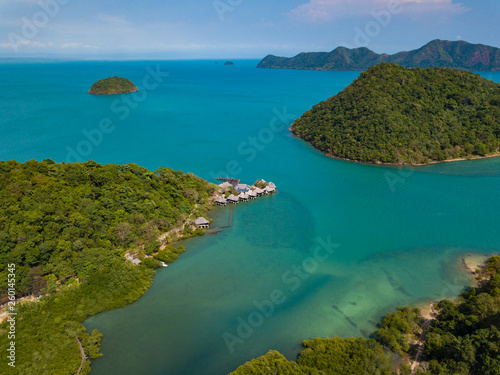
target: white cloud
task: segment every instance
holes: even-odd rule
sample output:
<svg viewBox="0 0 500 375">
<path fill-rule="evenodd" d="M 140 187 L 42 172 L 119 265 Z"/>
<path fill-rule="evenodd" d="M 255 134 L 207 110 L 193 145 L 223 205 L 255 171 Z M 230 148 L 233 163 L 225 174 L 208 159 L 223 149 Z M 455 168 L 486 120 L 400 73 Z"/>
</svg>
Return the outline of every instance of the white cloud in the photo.
<svg viewBox="0 0 500 375">
<path fill-rule="evenodd" d="M 369 14 L 374 11 L 378 11 L 382 9 L 390 9 L 391 6 L 395 9 L 401 9 L 401 13 L 414 14 L 436 12 L 443 12 L 449 14 L 456 14 L 468 11 L 469 10 L 460 3 L 455 3 L 454 0 L 309 0 L 309 2 L 299 6 L 288 13 L 290 17 L 301 21 L 312 22 L 318 22 Z"/>
<path fill-rule="evenodd" d="M 61 45 L 61 48 L 65 49 L 70 48 L 77 48 L 94 49 L 98 49 L 98 47 L 91 45 L 80 43 L 75 42 L 71 42 L 69 43 L 65 43 Z"/>
<path fill-rule="evenodd" d="M 18 41 L 18 42 L 16 46 L 10 43 L 0 43 L 0 48 L 18 48 L 22 46 L 22 47 L 33 48 L 45 48 L 54 47 L 54 43 L 52 42 L 45 43 L 33 41 L 25 39 Z"/>
</svg>

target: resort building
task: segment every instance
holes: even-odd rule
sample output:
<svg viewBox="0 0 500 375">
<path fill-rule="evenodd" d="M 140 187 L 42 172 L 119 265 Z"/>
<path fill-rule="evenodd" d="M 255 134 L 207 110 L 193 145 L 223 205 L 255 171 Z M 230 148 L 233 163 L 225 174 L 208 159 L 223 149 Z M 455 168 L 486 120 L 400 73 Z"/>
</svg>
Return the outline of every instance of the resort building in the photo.
<svg viewBox="0 0 500 375">
<path fill-rule="evenodd" d="M 239 202 L 239 197 L 235 196 L 232 193 L 227 199 L 228 202 L 232 204 L 238 204 Z"/>
<path fill-rule="evenodd" d="M 209 229 L 209 222 L 206 218 L 200 217 L 198 217 L 194 222 L 195 225 L 199 228 L 205 229 Z"/>
<path fill-rule="evenodd" d="M 246 193 L 248 195 L 249 199 L 253 200 L 256 199 L 257 195 L 255 191 L 251 190 Z"/>
<path fill-rule="evenodd" d="M 217 196 L 215 199 L 216 204 L 219 206 L 226 206 L 227 202 L 228 201 L 224 198 L 220 196 Z"/>
<path fill-rule="evenodd" d="M 138 265 L 142 263 L 142 261 L 136 258 L 136 259 L 131 260 L 131 263 L 135 265 Z"/>
<path fill-rule="evenodd" d="M 275 192 L 276 189 L 274 187 L 266 186 L 264 189 L 264 193 L 266 194 L 270 194 Z"/>
<path fill-rule="evenodd" d="M 224 182 L 220 184 L 219 183 L 220 191 L 223 192 L 229 189 L 230 188 L 232 188 L 232 185 L 228 182 L 226 181 Z"/>
<path fill-rule="evenodd" d="M 264 194 L 264 190 L 259 188 L 257 188 L 254 190 L 257 195 L 258 196 L 262 196 Z"/>
<path fill-rule="evenodd" d="M 238 196 L 238 197 L 241 201 L 245 202 L 249 200 L 249 196 L 248 195 L 244 193 L 240 193 Z"/>
<path fill-rule="evenodd" d="M 250 190 L 250 186 L 246 184 L 240 184 L 236 185 L 235 189 L 239 192 L 241 193 L 242 192 L 244 193 Z"/>
</svg>

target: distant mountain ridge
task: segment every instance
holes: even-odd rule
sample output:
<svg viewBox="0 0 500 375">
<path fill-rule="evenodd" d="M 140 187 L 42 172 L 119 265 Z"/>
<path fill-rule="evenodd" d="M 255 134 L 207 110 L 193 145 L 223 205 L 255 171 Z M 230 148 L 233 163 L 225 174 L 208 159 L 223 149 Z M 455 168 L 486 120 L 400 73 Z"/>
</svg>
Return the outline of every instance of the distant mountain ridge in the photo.
<svg viewBox="0 0 500 375">
<path fill-rule="evenodd" d="M 479 44 L 473 44 L 463 41 L 455 41 L 433 40 L 419 49 L 397 53 L 393 55 L 383 54 L 378 54 L 365 47 L 350 49 L 343 47 L 339 47 L 330 52 L 321 52 L 301 53 L 294 57 L 290 58 L 268 55 L 256 66 L 259 68 L 295 69 L 314 70 L 336 70 L 340 71 L 355 70 L 364 70 L 383 62 L 394 63 L 409 68 L 447 67 L 473 71 L 500 71 L 500 48 Z"/>
</svg>

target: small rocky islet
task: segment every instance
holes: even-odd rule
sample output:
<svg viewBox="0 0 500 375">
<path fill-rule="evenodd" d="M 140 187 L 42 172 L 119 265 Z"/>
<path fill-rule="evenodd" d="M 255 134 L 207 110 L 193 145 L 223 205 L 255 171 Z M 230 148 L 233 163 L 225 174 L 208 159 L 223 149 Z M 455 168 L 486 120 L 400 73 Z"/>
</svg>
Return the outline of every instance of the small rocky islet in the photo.
<svg viewBox="0 0 500 375">
<path fill-rule="evenodd" d="M 89 90 L 89 94 L 96 95 L 110 95 L 128 93 L 137 92 L 138 88 L 129 80 L 125 78 L 115 76 L 113 77 L 109 77 L 98 81 L 93 84 Z"/>
</svg>

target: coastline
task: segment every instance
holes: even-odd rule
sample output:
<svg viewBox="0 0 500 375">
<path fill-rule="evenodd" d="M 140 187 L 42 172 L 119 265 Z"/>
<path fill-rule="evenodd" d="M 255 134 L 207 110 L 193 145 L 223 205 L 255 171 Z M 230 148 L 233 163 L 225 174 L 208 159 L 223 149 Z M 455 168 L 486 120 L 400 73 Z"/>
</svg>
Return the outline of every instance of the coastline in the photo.
<svg viewBox="0 0 500 375">
<path fill-rule="evenodd" d="M 402 163 L 388 163 L 368 161 L 363 161 L 345 158 L 340 157 L 335 155 L 324 152 L 320 150 L 310 143 L 294 133 L 291 127 L 289 129 L 291 136 L 299 139 L 308 144 L 316 150 L 320 152 L 324 155 L 331 158 L 339 160 L 369 165 L 386 166 L 409 167 L 421 167 L 438 164 L 463 161 L 468 161 L 485 159 L 497 157 L 500 157 L 500 151 L 496 153 L 483 156 L 476 156 L 464 157 L 452 159 L 448 159 L 440 161 L 431 161 L 427 163 L 420 164 Z"/>
<path fill-rule="evenodd" d="M 154 269 L 145 287 L 139 287 L 135 290 L 136 294 L 133 298 L 128 300 L 125 304 L 120 304 L 116 305 L 111 308 L 104 308 L 98 311 L 89 314 L 85 313 L 85 317 L 82 321 L 71 319 L 67 320 L 77 324 L 76 325 L 84 332 L 90 336 L 94 335 L 84 324 L 87 319 L 101 313 L 111 311 L 130 305 L 143 297 L 153 284 L 154 277 L 157 273 L 158 269 Z M 35 305 L 41 302 L 46 298 L 50 298 L 63 292 L 60 290 L 54 293 L 45 295 L 40 295 L 38 298 L 34 295 L 30 295 L 16 299 L 16 305 Z M 84 357 L 83 352 L 84 349 L 82 345 L 83 341 L 81 343 L 78 339 L 78 336 L 75 336 L 79 346 L 78 359 L 80 366 L 76 374 L 80 373 L 82 366 L 86 361 L 90 361 L 89 365 L 92 371 L 92 364 L 100 357 L 88 356 Z M 197 235 L 193 233 L 183 235 L 182 239 L 180 236 L 175 236 L 169 241 L 166 243 L 173 244 L 188 239 L 196 237 Z M 5 324 L 5 321 L 8 317 L 7 311 L 8 303 L 0 306 L 0 325 Z M 205 206 L 207 215 L 216 207 L 214 199 L 211 195 L 208 199 Z M 170 230 L 174 230 L 179 226 L 184 226 L 188 221 L 182 221 L 175 227 Z M 98 353 L 102 354 L 100 343 L 99 344 Z M 127 262 L 126 256 L 124 259 L 123 254 L 122 255 L 123 262 Z M 164 248 L 165 243 L 161 242 Z M 101 337 L 105 337 L 101 333 Z"/>
<path fill-rule="evenodd" d="M 456 258 L 456 266 L 465 274 L 470 276 L 470 286 L 477 286 L 478 281 L 477 278 L 486 264 L 487 260 L 495 254 L 468 253 L 464 253 Z M 437 315 L 436 305 L 441 300 L 430 300 L 430 301 L 418 303 L 414 306 L 421 309 L 421 317 L 427 320 L 435 318 Z M 453 300 L 459 296 L 454 297 L 450 299 Z"/>
<path fill-rule="evenodd" d="M 464 271 L 474 276 L 476 276 L 478 272 L 476 272 L 480 270 L 485 267 L 487 260 L 493 255 L 479 254 L 467 254 L 461 257 L 461 260 Z"/>
</svg>

